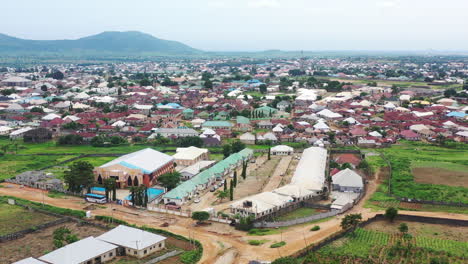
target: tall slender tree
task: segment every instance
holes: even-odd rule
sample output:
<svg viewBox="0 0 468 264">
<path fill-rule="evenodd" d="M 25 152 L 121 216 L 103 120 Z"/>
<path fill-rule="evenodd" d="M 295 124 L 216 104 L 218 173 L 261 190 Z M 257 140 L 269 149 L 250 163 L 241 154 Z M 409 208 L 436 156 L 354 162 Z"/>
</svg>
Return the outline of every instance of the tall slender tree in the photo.
<svg viewBox="0 0 468 264">
<path fill-rule="evenodd" d="M 230 201 L 233 201 L 233 197 L 234 191 L 233 181 L 231 179 L 230 183 L 230 187 L 229 191 Z"/>
</svg>

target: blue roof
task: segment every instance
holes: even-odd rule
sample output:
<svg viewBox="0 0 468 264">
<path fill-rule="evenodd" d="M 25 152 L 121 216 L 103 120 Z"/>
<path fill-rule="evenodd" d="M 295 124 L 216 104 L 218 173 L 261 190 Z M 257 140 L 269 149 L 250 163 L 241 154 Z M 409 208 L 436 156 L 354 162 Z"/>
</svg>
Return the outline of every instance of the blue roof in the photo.
<svg viewBox="0 0 468 264">
<path fill-rule="evenodd" d="M 164 191 L 163 189 L 153 188 L 148 188 L 147 190 L 148 198 L 150 201 L 155 199 L 156 198 L 160 195 L 164 193 Z M 131 194 L 130 194 L 123 199 L 130 201 L 132 198 Z"/>
<path fill-rule="evenodd" d="M 104 192 L 105 192 L 106 189 L 102 187 L 91 187 L 91 191 Z"/>
<path fill-rule="evenodd" d="M 447 114 L 448 117 L 452 117 L 463 118 L 467 115 L 466 114 L 462 112 L 451 112 Z"/>
</svg>

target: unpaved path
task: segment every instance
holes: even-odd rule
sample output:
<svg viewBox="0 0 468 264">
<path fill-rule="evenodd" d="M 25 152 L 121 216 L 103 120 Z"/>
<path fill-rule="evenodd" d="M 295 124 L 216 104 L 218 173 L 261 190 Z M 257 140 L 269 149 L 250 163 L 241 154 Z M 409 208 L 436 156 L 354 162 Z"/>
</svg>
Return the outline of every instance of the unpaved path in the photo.
<svg viewBox="0 0 468 264">
<path fill-rule="evenodd" d="M 241 232 L 222 224 L 214 223 L 209 227 L 194 227 L 191 219 L 174 216 L 119 206 L 113 206 L 116 210 L 112 210 L 108 204 L 105 208 L 101 208 L 91 211 L 95 215 L 106 215 L 115 217 L 136 225 L 144 225 L 167 230 L 174 233 L 193 238 L 200 241 L 204 248 L 204 253 L 200 263 L 213 264 L 220 258 L 219 254 L 225 250 L 222 245 L 229 245 L 238 252 L 233 263 L 246 263 L 250 260 L 273 260 L 281 256 L 286 256 L 294 253 L 303 248 L 308 244 L 315 243 L 340 230 L 340 222 L 343 215 L 338 216 L 328 221 L 317 224 L 322 228 L 315 232 L 310 232 L 310 228 L 315 224 L 306 224 L 289 227 L 279 234 L 264 236 L 248 236 L 245 232 Z M 39 190 L 30 188 L 21 188 L 17 185 L 4 183 L 0 191 L 0 195 L 10 195 L 33 201 L 40 202 L 60 207 L 82 210 L 86 205 L 81 198 L 71 197 L 65 199 L 49 197 Z M 373 212 L 369 209 L 362 207 L 365 201 L 376 190 L 377 186 L 373 180 L 368 186 L 368 191 L 362 200 L 352 209 L 347 213 L 361 213 L 364 220 L 384 212 Z M 439 212 L 400 211 L 401 214 L 468 220 L 468 215 Z M 261 246 L 250 246 L 246 241 L 251 239 L 266 239 L 270 241 Z M 269 247 L 271 243 L 282 240 L 288 243 L 284 246 L 275 250 Z M 159 227 L 163 223 L 170 220 L 172 224 L 168 227 Z M 224 230 L 217 233 L 216 230 Z"/>
<path fill-rule="evenodd" d="M 276 168 L 273 173 L 268 182 L 263 189 L 263 192 L 267 192 L 272 191 L 277 188 L 278 188 L 280 183 L 284 176 L 292 159 L 292 156 L 284 156 L 286 157 L 282 157 Z"/>
</svg>

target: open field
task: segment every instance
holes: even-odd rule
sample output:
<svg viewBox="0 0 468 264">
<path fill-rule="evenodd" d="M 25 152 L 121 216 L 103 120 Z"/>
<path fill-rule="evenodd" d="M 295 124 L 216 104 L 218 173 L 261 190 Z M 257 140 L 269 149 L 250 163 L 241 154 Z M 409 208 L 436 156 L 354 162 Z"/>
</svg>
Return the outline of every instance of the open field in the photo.
<svg viewBox="0 0 468 264">
<path fill-rule="evenodd" d="M 400 144 L 387 148 L 382 149 L 366 150 L 368 152 L 378 152 L 383 153 L 384 157 L 373 155 L 365 157 L 373 170 L 377 171 L 388 165 L 384 158 L 391 164 L 392 170 L 392 176 L 390 180 L 391 192 L 396 196 L 429 201 L 457 202 L 468 203 L 468 190 L 467 185 L 468 179 L 465 168 L 468 168 L 468 146 L 461 146 L 458 148 L 446 148 L 422 143 L 402 141 Z M 376 193 L 372 196 L 371 201 L 383 202 L 396 200 L 388 195 L 389 187 L 387 179 L 381 179 L 383 184 L 380 185 Z M 423 171 L 419 168 L 423 166 Z M 429 170 L 424 168 L 434 168 Z"/>
<path fill-rule="evenodd" d="M 349 234 L 343 238 L 337 240 L 315 252 L 309 254 L 305 259 L 304 263 L 464 263 L 468 253 L 468 243 L 451 240 L 430 237 L 419 233 L 411 238 L 405 239 L 396 231 L 387 232 L 377 231 L 373 228 L 358 228 L 354 233 Z M 386 225 L 386 222 L 382 222 L 375 225 Z M 445 260 L 447 262 L 434 262 L 432 261 Z"/>
<path fill-rule="evenodd" d="M 39 257 L 55 249 L 53 242 L 53 231 L 61 226 L 70 229 L 71 233 L 77 235 L 80 239 L 92 236 L 98 236 L 106 231 L 96 227 L 87 225 L 79 226 L 75 223 L 70 223 L 72 222 L 51 227 L 28 234 L 22 238 L 2 243 L 0 254 L 0 263 L 11 263 L 30 256 Z"/>
<path fill-rule="evenodd" d="M 75 156 L 63 156 L 59 155 L 47 156 L 18 156 L 9 154 L 4 156 L 0 157 L 0 180 L 10 178 L 15 176 L 20 173 L 27 171 L 33 170 L 37 170 L 49 165 L 56 164 L 63 161 L 71 158 Z"/>
<path fill-rule="evenodd" d="M 6 203 L 0 203 L 0 236 L 13 233 L 42 224 L 58 219 L 57 218 L 49 215 L 37 212 L 31 211 L 19 206 L 15 205 L 10 205 Z"/>
<path fill-rule="evenodd" d="M 455 163 L 447 162 L 416 161 L 411 163 L 412 168 L 412 172 L 415 178 L 415 182 L 422 183 L 433 184 L 437 184 L 444 183 L 444 185 L 453 186 L 462 186 L 468 189 L 468 166 L 463 165 Z"/>
</svg>

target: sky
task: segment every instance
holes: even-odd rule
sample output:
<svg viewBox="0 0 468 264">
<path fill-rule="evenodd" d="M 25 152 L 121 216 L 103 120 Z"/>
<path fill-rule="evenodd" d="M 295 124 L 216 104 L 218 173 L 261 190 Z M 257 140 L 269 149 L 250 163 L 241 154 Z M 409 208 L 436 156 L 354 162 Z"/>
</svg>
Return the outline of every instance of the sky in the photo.
<svg viewBox="0 0 468 264">
<path fill-rule="evenodd" d="M 141 31 L 159 38 L 179 41 L 198 49 L 209 51 L 255 51 L 272 49 L 318 51 L 331 50 L 468 50 L 468 0 L 255 0 L 76 0 L 12 0 L 2 1 L 0 20 L 0 33 L 27 39 L 74 39 L 107 31 Z"/>
</svg>

